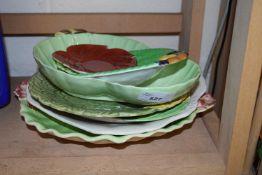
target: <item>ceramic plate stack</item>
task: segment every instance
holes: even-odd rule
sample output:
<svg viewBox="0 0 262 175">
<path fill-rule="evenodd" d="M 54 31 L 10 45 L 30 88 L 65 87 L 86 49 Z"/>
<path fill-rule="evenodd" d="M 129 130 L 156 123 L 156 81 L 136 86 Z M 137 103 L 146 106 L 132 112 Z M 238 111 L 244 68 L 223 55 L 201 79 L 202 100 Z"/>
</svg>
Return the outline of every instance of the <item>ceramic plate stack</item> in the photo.
<svg viewBox="0 0 262 175">
<path fill-rule="evenodd" d="M 204 95 L 206 88 L 204 79 L 200 75 L 200 70 L 198 65 L 188 59 L 177 59 L 177 56 L 185 55 L 184 53 L 175 51 L 171 49 L 150 49 L 145 45 L 141 43 L 127 38 L 107 35 L 83 33 L 81 34 L 70 34 L 57 36 L 39 43 L 34 49 L 34 56 L 39 66 L 39 72 L 34 75 L 30 80 L 22 83 L 17 88 L 15 92 L 21 103 L 21 115 L 24 117 L 27 124 L 35 126 L 39 132 L 45 133 L 49 133 L 62 138 L 101 144 L 106 143 L 123 143 L 129 141 L 135 141 L 149 137 L 162 135 L 166 133 L 171 132 L 193 121 L 197 113 L 205 110 L 213 106 L 213 101 L 208 95 Z M 133 67 L 116 70 L 92 73 L 80 71 L 77 71 L 70 66 L 54 59 L 53 53 L 57 51 L 67 52 L 69 47 L 73 45 L 84 45 L 82 44 L 94 45 L 98 45 L 102 47 L 107 47 L 110 51 L 120 49 L 130 53 L 136 58 L 137 65 Z M 175 56 L 176 61 L 170 61 L 170 56 L 174 59 Z M 71 59 L 70 64 L 74 64 Z"/>
</svg>

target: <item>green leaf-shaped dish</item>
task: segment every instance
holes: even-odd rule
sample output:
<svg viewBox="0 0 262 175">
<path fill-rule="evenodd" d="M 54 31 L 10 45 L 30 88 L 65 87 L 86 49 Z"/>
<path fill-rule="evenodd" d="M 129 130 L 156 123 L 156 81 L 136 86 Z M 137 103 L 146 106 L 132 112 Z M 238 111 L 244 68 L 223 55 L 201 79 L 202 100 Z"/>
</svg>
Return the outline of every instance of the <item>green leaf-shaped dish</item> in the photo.
<svg viewBox="0 0 262 175">
<path fill-rule="evenodd" d="M 177 129 L 181 128 L 185 125 L 193 122 L 194 118 L 196 117 L 197 111 L 194 112 L 189 116 L 178 121 L 174 122 L 170 124 L 166 127 L 150 132 L 140 133 L 142 134 L 122 135 L 118 136 L 112 135 L 103 135 L 93 134 L 74 127 L 57 120 L 35 109 L 30 108 L 26 100 L 20 100 L 21 104 L 20 105 L 21 107 L 20 114 L 24 117 L 25 121 L 28 125 L 35 126 L 38 131 L 42 133 L 48 133 L 64 139 L 79 141 L 84 142 L 89 142 L 98 144 L 117 143 L 117 144 L 121 143 L 141 140 L 148 137 L 160 136 L 173 131 Z"/>
<path fill-rule="evenodd" d="M 152 106 L 147 106 L 133 105 L 125 103 L 121 103 L 109 101 L 103 101 L 83 99 L 79 98 L 69 95 L 57 88 L 52 85 L 41 73 L 38 73 L 33 76 L 29 82 L 29 90 L 31 95 L 37 100 L 41 103 L 54 109 L 76 115 L 86 118 L 95 117 L 125 117 L 142 116 L 142 117 L 131 119 L 129 120 L 134 122 L 145 121 L 150 121 L 157 120 L 168 117 L 167 112 L 162 114 L 157 111 L 163 111 L 172 108 L 172 115 L 181 111 L 185 108 L 189 101 L 189 97 L 186 95 L 180 98 L 175 101 L 165 104 Z M 153 113 L 156 114 L 149 115 Z"/>
</svg>

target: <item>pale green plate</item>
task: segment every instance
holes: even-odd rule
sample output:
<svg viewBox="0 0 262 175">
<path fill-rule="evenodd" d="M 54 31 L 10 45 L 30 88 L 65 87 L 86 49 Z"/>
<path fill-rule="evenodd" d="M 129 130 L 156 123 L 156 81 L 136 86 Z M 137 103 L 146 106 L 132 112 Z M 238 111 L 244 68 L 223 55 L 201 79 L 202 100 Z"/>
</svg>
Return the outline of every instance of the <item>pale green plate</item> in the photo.
<svg viewBox="0 0 262 175">
<path fill-rule="evenodd" d="M 129 122 L 133 121 L 134 122 L 152 121 L 162 119 L 178 113 L 185 109 L 185 108 L 189 102 L 189 96 L 184 96 L 173 102 L 165 104 L 153 106 L 141 106 L 115 102 L 106 101 L 88 100 L 75 97 L 67 94 L 60 90 L 56 88 L 50 83 L 46 79 L 41 73 L 38 73 L 33 76 L 29 82 L 29 90 L 31 95 L 37 100 L 41 103 L 54 109 L 76 115 L 86 118 L 95 117 L 125 117 L 142 116 L 130 120 Z M 174 107 L 172 108 L 174 109 L 168 110 L 167 109 Z M 159 111 L 165 111 L 163 112 L 157 112 Z"/>
<path fill-rule="evenodd" d="M 196 116 L 197 112 L 193 112 L 190 116 L 170 124 L 166 127 L 151 132 L 147 132 L 139 134 L 127 135 L 118 136 L 112 135 L 99 135 L 90 133 L 74 127 L 70 125 L 66 124 L 51 117 L 47 116 L 47 115 L 29 107 L 26 100 L 20 100 L 21 104 L 21 108 L 20 113 L 24 118 L 26 123 L 29 125 L 35 126 L 38 131 L 42 133 L 48 133 L 56 136 L 61 138 L 85 142 L 89 142 L 98 144 L 113 143 L 123 143 L 125 142 L 141 140 L 148 137 L 159 136 L 171 132 L 175 130 L 183 127 L 183 126 L 192 122 Z"/>
</svg>

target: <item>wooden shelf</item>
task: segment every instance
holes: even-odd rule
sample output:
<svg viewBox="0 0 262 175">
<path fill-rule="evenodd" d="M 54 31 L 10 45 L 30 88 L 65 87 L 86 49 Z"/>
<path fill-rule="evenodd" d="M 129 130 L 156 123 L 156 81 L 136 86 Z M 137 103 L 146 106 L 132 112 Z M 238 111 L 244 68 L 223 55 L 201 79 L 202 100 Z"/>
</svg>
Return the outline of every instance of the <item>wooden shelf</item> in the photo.
<svg viewBox="0 0 262 175">
<path fill-rule="evenodd" d="M 116 145 L 107 145 L 101 146 L 88 143 L 81 143 L 68 141 L 44 134 L 38 133 L 33 126 L 28 128 L 19 113 L 19 102 L 12 96 L 11 102 L 7 107 L 0 109 L 0 138 L 0 171 L 4 174 L 71 174 L 69 175 L 90 174 L 168 174 L 191 175 L 223 175 L 225 170 L 224 163 L 203 122 L 200 118 L 197 118 L 193 124 L 187 126 L 182 129 L 158 138 L 149 138 L 139 142 Z M 12 78 L 12 90 L 23 78 Z"/>
<path fill-rule="evenodd" d="M 0 109 L 0 174 L 71 174 L 147 174 L 214 175 L 224 174 L 229 175 L 240 175 L 250 174 L 252 157 L 254 153 L 254 140 L 257 136 L 262 122 L 259 106 L 261 100 L 257 99 L 262 64 L 260 47 L 262 43 L 261 31 L 262 1 L 256 0 L 251 1 L 239 0 L 237 5 L 234 24 L 234 28 L 231 45 L 222 113 L 218 119 L 214 112 L 197 119 L 193 124 L 175 132 L 155 139 L 151 138 L 131 144 L 97 146 L 89 143 L 80 143 L 67 141 L 51 136 L 39 133 L 32 127 L 27 127 L 19 114 L 19 103 L 13 96 L 10 104 L 4 108 Z M 182 11 L 178 14 L 159 14 L 156 21 L 155 14 L 127 14 L 123 16 L 116 14 L 111 14 L 109 18 L 113 20 L 113 24 L 106 21 L 108 17 L 103 14 L 96 14 L 90 18 L 90 14 L 44 14 L 17 15 L 9 14 L 0 14 L 0 19 L 3 23 L 4 34 L 15 34 L 23 35 L 51 33 L 64 28 L 69 19 L 77 19 L 68 21 L 75 27 L 83 27 L 88 30 L 97 32 L 138 34 L 145 33 L 160 33 L 165 34 L 176 33 L 180 35 L 179 49 L 187 51 L 192 59 L 193 57 L 197 63 L 200 57 L 202 32 L 205 4 L 205 0 L 194 1 L 190 0 L 182 2 Z M 40 18 L 49 22 L 48 29 L 35 25 Z M 12 89 L 22 79 L 16 78 L 12 80 Z M 22 21 L 27 21 L 25 25 L 16 25 Z M 87 19 L 95 18 L 100 20 L 89 20 L 86 24 Z M 148 24 L 136 25 L 144 21 Z M 170 20 L 163 21 L 163 17 Z M 103 22 L 97 25 L 97 21 Z M 56 22 L 62 20 L 61 24 Z"/>
</svg>

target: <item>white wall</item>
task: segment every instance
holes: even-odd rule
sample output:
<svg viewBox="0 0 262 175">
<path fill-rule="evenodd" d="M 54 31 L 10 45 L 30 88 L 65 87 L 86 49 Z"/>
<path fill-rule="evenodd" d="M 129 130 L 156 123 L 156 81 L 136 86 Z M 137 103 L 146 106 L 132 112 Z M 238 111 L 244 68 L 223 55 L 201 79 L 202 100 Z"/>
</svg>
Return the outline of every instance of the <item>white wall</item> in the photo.
<svg viewBox="0 0 262 175">
<path fill-rule="evenodd" d="M 181 0 L 104 0 L 74 0 L 76 1 L 68 0 L 22 0 L 24 1 L 16 0 L 0 0 L 0 13 L 32 13 L 39 12 L 43 13 L 48 12 L 72 12 L 70 13 L 79 12 L 151 12 L 168 12 L 173 13 L 181 11 Z M 7 51 L 7 55 L 9 66 L 11 76 L 30 76 L 35 72 L 37 68 L 32 55 L 32 47 L 38 42 L 46 38 L 47 37 L 6 37 L 5 40 Z M 220 0 L 208 0 L 206 3 L 204 25 L 204 31 L 202 41 L 201 57 L 200 62 L 202 67 L 203 67 L 215 36 Z M 178 42 L 179 38 L 176 36 L 156 36 L 152 37 L 146 36 L 134 36 L 130 37 L 145 43 L 152 47 L 157 47 L 178 48 Z"/>
<path fill-rule="evenodd" d="M 202 39 L 200 64 L 203 67 L 204 66 L 210 51 L 216 34 L 217 26 L 218 21 L 220 4 L 221 0 L 206 0 L 205 14 L 204 21 L 203 32 Z"/>
</svg>

